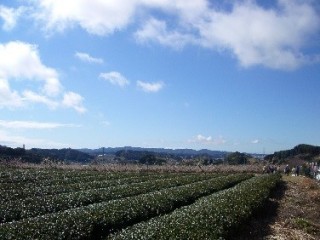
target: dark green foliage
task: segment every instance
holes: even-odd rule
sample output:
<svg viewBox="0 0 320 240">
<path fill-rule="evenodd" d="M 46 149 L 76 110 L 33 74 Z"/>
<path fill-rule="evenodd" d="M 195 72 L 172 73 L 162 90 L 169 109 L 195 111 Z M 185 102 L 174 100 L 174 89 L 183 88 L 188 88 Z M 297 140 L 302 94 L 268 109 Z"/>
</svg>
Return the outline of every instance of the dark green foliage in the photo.
<svg viewBox="0 0 320 240">
<path fill-rule="evenodd" d="M 233 152 L 235 153 L 228 154 L 225 159 L 225 160 L 228 164 L 235 165 L 242 164 L 246 164 L 250 156 L 244 153 L 237 152 Z"/>
<path fill-rule="evenodd" d="M 265 160 L 282 163 L 283 162 L 288 158 L 292 158 L 298 156 L 303 159 L 308 161 L 312 161 L 314 157 L 320 155 L 320 146 L 316 146 L 304 144 L 296 145 L 293 149 L 280 151 L 273 153 L 275 154 L 267 155 L 265 158 Z"/>
<path fill-rule="evenodd" d="M 0 160 L 4 160 L 9 162 L 14 160 L 24 162 L 31 163 L 35 163 L 37 164 L 42 162 L 46 157 L 52 161 L 60 161 L 72 162 L 87 163 L 91 162 L 94 158 L 94 157 L 86 153 L 76 150 L 68 148 L 69 149 L 40 149 L 34 148 L 30 150 L 26 150 L 23 148 L 13 148 L 2 146 L 0 144 Z"/>
<path fill-rule="evenodd" d="M 38 155 L 28 151 L 23 148 L 12 148 L 0 145 L 0 160 L 8 162 L 13 161 L 18 161 L 32 163 L 36 163 L 36 164 L 41 162 L 42 158 Z"/>
<path fill-rule="evenodd" d="M 66 210 L 72 208 L 84 206 L 91 204 L 132 196 L 158 190 L 165 188 L 174 187 L 206 179 L 213 177 L 209 175 L 202 175 L 196 176 L 192 175 L 182 176 L 184 175 L 171 178 L 162 178 L 156 175 L 154 177 L 149 176 L 134 178 L 125 178 L 112 181 L 113 180 L 107 181 L 101 184 L 97 182 L 87 186 L 84 190 L 77 191 L 76 184 L 69 187 L 61 185 L 60 189 L 66 188 L 65 193 L 50 195 L 37 195 L 28 197 L 23 199 L 19 198 L 15 200 L 13 198 L 17 197 L 18 193 L 11 197 L 12 191 L 11 190 L 8 195 L 6 190 L 2 194 L 7 201 L 2 202 L 0 206 L 0 222 L 5 222 L 29 217 L 33 217 L 45 214 Z M 25 194 L 33 194 L 31 193 L 25 192 Z"/>
<path fill-rule="evenodd" d="M 44 149 L 32 148 L 29 152 L 40 156 L 44 159 L 44 158 L 48 158 L 53 161 L 77 162 L 80 163 L 87 163 L 91 162 L 94 158 L 94 157 L 86 153 L 84 153 L 80 151 L 68 148 L 62 149 Z"/>
<path fill-rule="evenodd" d="M 254 211 L 262 207 L 269 194 L 271 189 L 275 187 L 280 178 L 278 174 L 266 175 L 253 178 L 243 182 L 230 189 L 216 193 L 207 197 L 203 197 L 193 204 L 176 210 L 169 214 L 154 218 L 149 221 L 142 222 L 112 235 L 109 239 L 165 239 L 227 239 L 229 234 L 248 219 Z"/>
<path fill-rule="evenodd" d="M 33 218 L 27 218 L 17 222 L 5 223 L 0 225 L 0 239 L 96 239 L 113 231 L 150 218 L 162 214 L 170 212 L 179 207 L 193 203 L 196 199 L 220 190 L 234 185 L 239 182 L 252 177 L 251 175 L 241 174 L 214 178 L 177 187 L 165 188 L 161 190 L 157 191 L 112 201 L 89 205 L 85 207 L 69 209 L 65 211 L 41 216 Z M 190 175 L 189 177 L 197 181 L 197 175 Z"/>
<path fill-rule="evenodd" d="M 115 155 L 118 160 L 119 161 L 130 162 L 134 162 L 142 164 L 151 165 L 160 165 L 165 163 L 167 161 L 165 160 L 168 156 L 165 154 L 157 153 L 146 151 L 123 150 L 122 150 L 117 152 L 116 153 Z"/>
</svg>

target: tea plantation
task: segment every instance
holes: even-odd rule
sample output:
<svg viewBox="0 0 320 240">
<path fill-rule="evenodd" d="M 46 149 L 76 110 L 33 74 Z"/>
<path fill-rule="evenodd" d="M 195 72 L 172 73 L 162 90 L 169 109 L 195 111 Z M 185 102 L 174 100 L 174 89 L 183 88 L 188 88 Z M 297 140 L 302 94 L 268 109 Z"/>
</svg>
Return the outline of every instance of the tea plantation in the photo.
<svg viewBox="0 0 320 240">
<path fill-rule="evenodd" d="M 251 174 L 173 173 L 106 172 L 102 171 L 47 169 L 0 167 L 0 239 L 225 239 L 238 226 L 246 221 L 256 211 L 261 208 L 280 178 L 278 174 L 255 176 Z"/>
</svg>

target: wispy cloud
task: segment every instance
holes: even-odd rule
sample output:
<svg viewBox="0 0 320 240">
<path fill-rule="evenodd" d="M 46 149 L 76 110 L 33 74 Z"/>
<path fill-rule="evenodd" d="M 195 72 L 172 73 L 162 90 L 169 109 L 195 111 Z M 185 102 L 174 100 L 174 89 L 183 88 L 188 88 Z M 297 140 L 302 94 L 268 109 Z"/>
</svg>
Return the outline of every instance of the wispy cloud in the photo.
<svg viewBox="0 0 320 240">
<path fill-rule="evenodd" d="M 102 121 L 101 124 L 106 127 L 108 127 L 112 124 L 110 122 L 105 120 L 106 121 Z"/>
<path fill-rule="evenodd" d="M 76 57 L 79 59 L 84 62 L 93 63 L 100 64 L 104 63 L 104 60 L 101 58 L 97 58 L 93 57 L 86 53 L 80 52 L 76 52 L 75 54 L 75 58 Z"/>
<path fill-rule="evenodd" d="M 227 141 L 221 136 L 220 136 L 216 138 L 212 138 L 212 136 L 205 136 L 201 134 L 196 135 L 193 139 L 189 140 L 190 143 L 194 143 L 204 145 L 222 145 L 226 143 Z"/>
<path fill-rule="evenodd" d="M 102 73 L 98 76 L 101 78 L 109 82 L 114 85 L 117 85 L 121 87 L 125 87 L 125 86 L 129 85 L 130 82 L 120 73 L 115 71 L 111 71 L 113 72 Z"/>
<path fill-rule="evenodd" d="M 0 108 L 6 107 L 7 108 L 15 108 L 23 106 L 23 101 L 17 91 L 13 91 L 11 90 L 8 82 L 6 79 L 1 79 L 0 77 Z"/>
<path fill-rule="evenodd" d="M 260 140 L 259 139 L 255 139 L 251 141 L 252 144 L 256 144 L 260 143 Z"/>
<path fill-rule="evenodd" d="M 22 136 L 16 135 L 0 129 L 0 144 L 3 145 L 14 147 L 21 147 L 24 145 L 28 148 L 36 147 L 39 148 L 59 148 L 66 147 L 66 146 L 70 147 L 70 145 L 62 143 L 57 142 L 50 140 L 42 138 L 35 138 L 24 136 Z"/>
<path fill-rule="evenodd" d="M 87 110 L 83 105 L 83 100 L 84 100 L 82 96 L 76 93 L 72 92 L 69 92 L 65 93 L 63 98 L 62 105 L 66 107 L 75 109 L 77 112 L 82 113 L 86 112 Z"/>
<path fill-rule="evenodd" d="M 50 122 L 46 122 L 28 121 L 14 121 L 0 120 L 0 127 L 2 127 L 8 129 L 52 129 L 64 127 L 80 127 L 80 125 L 70 124 L 66 124 Z"/>
<path fill-rule="evenodd" d="M 24 10 L 24 8 L 22 7 L 16 9 L 7 7 L 2 5 L 0 5 L 0 18 L 2 18 L 3 22 L 3 27 L 2 25 L 3 30 L 8 31 L 12 30 L 16 25 L 18 18 L 20 17 Z"/>
<path fill-rule="evenodd" d="M 29 90 L 27 90 L 22 93 L 23 98 L 22 96 L 23 101 L 25 101 L 35 103 L 41 103 L 46 105 L 51 109 L 55 109 L 59 106 L 59 102 L 51 99 L 46 96 L 42 95 L 39 94 Z"/>
<path fill-rule="evenodd" d="M 165 21 L 158 20 L 154 18 L 150 18 L 145 24 L 142 28 L 135 32 L 135 36 L 138 42 L 143 43 L 150 41 L 157 43 L 161 43 L 159 44 L 177 49 L 181 49 L 187 45 L 195 43 L 196 41 L 193 35 L 189 34 L 185 34 L 176 30 L 169 31 L 167 25 Z"/>
<path fill-rule="evenodd" d="M 164 83 L 162 82 L 151 82 L 137 81 L 137 87 L 146 92 L 157 92 L 161 90 L 164 86 Z"/>
</svg>

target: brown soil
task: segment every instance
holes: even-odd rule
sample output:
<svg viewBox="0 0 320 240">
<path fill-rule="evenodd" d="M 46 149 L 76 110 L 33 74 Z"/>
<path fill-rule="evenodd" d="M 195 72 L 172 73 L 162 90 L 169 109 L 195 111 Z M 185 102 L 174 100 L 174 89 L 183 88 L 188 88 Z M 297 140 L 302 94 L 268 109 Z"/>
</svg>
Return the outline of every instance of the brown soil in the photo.
<svg viewBox="0 0 320 240">
<path fill-rule="evenodd" d="M 276 240 L 320 240 L 320 183 L 312 179 L 301 176 L 283 176 L 282 181 L 266 203 L 265 208 L 258 211 L 251 221 L 238 231 L 240 233 L 232 237 L 232 239 L 253 239 Z"/>
</svg>

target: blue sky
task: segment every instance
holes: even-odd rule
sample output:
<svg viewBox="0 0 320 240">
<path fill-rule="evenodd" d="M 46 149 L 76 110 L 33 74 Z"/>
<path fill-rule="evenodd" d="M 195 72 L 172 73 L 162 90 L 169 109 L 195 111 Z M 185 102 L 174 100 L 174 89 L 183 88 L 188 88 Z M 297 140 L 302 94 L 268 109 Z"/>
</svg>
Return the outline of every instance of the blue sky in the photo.
<svg viewBox="0 0 320 240">
<path fill-rule="evenodd" d="M 232 1 L 196 0 L 32 0 L 1 0 L 0 5 L 0 144 L 15 147 L 21 146 L 47 148 L 88 148 L 128 146 L 203 149 L 264 153 L 291 148 L 300 143 L 320 145 L 320 6 L 317 0 L 281 0 L 271 1 L 245 0 Z"/>
</svg>

